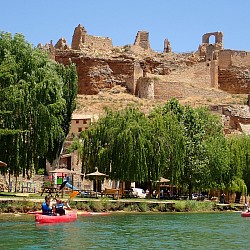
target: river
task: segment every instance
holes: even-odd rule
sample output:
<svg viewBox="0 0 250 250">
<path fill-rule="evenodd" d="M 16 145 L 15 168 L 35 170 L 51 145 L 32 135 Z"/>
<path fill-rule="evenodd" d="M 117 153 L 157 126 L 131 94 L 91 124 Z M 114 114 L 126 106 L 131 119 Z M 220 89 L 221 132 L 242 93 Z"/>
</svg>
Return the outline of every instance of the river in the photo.
<svg viewBox="0 0 250 250">
<path fill-rule="evenodd" d="M 19 249 L 58 249 L 62 250 L 67 249 L 249 249 L 250 237 L 249 231 L 250 225 L 250 218 L 241 218 L 240 213 L 226 212 L 223 213 L 139 213 L 135 214 L 119 213 L 112 214 L 108 216 L 100 216 L 98 215 L 85 217 L 79 215 L 76 222 L 51 225 L 39 225 L 34 222 L 34 215 L 0 215 L 0 250 Z"/>
</svg>

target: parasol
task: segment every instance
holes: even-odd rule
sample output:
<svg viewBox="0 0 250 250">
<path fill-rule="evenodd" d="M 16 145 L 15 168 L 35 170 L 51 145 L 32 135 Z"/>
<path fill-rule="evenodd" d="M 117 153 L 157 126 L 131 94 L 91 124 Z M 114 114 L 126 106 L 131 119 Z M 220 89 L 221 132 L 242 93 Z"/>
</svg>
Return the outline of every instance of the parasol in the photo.
<svg viewBox="0 0 250 250">
<path fill-rule="evenodd" d="M 162 183 L 169 182 L 170 182 L 170 180 L 162 177 L 161 176 L 159 181 L 156 181 Z"/>
<path fill-rule="evenodd" d="M 2 167 L 6 167 L 7 165 L 5 162 L 1 161 L 0 162 L 0 166 Z"/>
<path fill-rule="evenodd" d="M 98 171 L 98 168 L 96 168 L 96 171 L 85 175 L 87 176 L 95 178 L 96 182 L 96 186 L 97 184 L 97 182 L 99 178 L 104 177 L 105 177 L 109 176 L 104 173 L 102 173 Z M 97 196 L 97 185 L 96 187 L 96 198 Z"/>
</svg>

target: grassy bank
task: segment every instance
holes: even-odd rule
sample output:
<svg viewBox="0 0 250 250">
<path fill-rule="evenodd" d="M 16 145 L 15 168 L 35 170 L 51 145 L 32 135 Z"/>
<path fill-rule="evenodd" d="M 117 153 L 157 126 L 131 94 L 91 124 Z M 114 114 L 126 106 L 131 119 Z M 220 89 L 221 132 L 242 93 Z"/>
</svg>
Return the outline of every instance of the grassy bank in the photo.
<svg viewBox="0 0 250 250">
<path fill-rule="evenodd" d="M 133 199 L 125 200 L 122 199 L 118 200 L 113 200 L 105 198 L 97 199 L 83 199 L 77 198 L 70 202 L 71 207 L 80 211 L 97 212 L 123 211 L 128 212 L 206 212 L 228 210 L 232 210 L 239 211 L 243 209 L 243 207 L 239 205 L 235 204 L 217 204 L 214 202 L 201 202 L 190 200 L 165 201 L 152 199 L 152 200 Z M 9 198 L 10 199 L 0 200 L 0 213 L 25 213 L 29 211 L 35 211 L 41 209 L 41 204 L 44 200 L 40 197 L 39 199 L 32 199 L 26 197 L 18 200 Z"/>
</svg>

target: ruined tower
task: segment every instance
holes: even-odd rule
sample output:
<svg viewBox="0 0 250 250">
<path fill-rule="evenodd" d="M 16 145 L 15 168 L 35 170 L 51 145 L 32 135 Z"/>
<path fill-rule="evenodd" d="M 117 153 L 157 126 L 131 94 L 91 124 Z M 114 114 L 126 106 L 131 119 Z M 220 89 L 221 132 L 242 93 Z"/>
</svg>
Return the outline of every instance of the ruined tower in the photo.
<svg viewBox="0 0 250 250">
<path fill-rule="evenodd" d="M 149 32 L 143 31 L 138 31 L 134 44 L 136 46 L 138 46 L 146 50 L 149 50 L 150 49 L 149 36 Z"/>
</svg>

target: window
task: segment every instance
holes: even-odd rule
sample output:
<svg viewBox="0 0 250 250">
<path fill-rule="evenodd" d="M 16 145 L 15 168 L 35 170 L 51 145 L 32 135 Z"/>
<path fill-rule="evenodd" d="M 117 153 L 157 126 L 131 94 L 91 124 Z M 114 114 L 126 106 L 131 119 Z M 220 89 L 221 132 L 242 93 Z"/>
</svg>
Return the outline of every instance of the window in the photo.
<svg viewBox="0 0 250 250">
<path fill-rule="evenodd" d="M 81 132 L 82 130 L 82 128 L 80 126 L 78 129 L 78 132 Z"/>
</svg>

